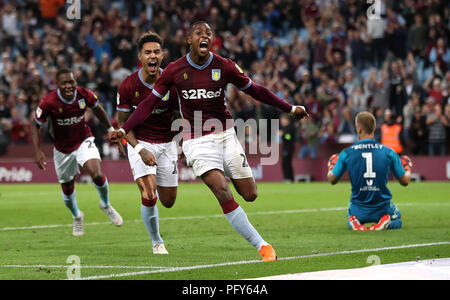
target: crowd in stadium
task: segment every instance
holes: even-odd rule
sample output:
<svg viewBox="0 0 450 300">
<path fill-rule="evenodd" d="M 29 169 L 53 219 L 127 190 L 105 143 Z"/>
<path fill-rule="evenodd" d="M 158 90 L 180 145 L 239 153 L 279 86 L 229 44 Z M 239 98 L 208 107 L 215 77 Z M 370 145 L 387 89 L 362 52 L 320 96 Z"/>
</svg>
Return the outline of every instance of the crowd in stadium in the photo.
<svg viewBox="0 0 450 300">
<path fill-rule="evenodd" d="M 317 148 L 330 143 L 353 143 L 356 138 L 353 118 L 358 111 L 368 110 L 375 114 L 378 126 L 376 137 L 380 140 L 397 139 L 401 146 L 398 152 L 420 155 L 444 155 L 450 152 L 450 5 L 444 0 L 378 0 L 376 9 L 368 2 L 356 0 L 219 0 L 154 0 L 128 1 L 122 0 L 82 1 L 80 19 L 68 19 L 66 0 L 0 0 L 0 154 L 4 153 L 8 144 L 30 144 L 28 127 L 34 111 L 41 98 L 55 88 L 54 76 L 58 69 L 68 67 L 75 71 L 79 85 L 95 91 L 111 118 L 115 118 L 115 103 L 117 90 L 122 80 L 137 69 L 136 42 L 139 35 L 148 30 L 155 31 L 163 37 L 166 54 L 165 65 L 187 53 L 186 36 L 190 23 L 199 19 L 206 20 L 217 33 L 212 51 L 236 61 L 254 81 L 268 87 L 282 98 L 293 104 L 304 105 L 311 116 L 300 123 L 291 120 L 295 135 L 294 141 L 301 142 L 299 157 L 317 157 Z M 279 119 L 282 112 L 266 106 L 230 86 L 227 96 L 230 111 L 236 119 Z M 98 144 L 103 144 L 106 129 L 94 125 L 99 121 L 88 115 Z M 399 135 L 386 137 L 382 125 L 399 127 Z"/>
</svg>

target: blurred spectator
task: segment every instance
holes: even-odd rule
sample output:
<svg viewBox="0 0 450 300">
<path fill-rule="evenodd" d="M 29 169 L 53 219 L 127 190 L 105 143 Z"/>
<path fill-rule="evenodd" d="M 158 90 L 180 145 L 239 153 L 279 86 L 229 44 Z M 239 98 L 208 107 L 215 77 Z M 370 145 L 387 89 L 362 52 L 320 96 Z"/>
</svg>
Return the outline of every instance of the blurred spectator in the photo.
<svg viewBox="0 0 450 300">
<path fill-rule="evenodd" d="M 6 104 L 6 100 L 5 95 L 4 93 L 0 93 L 0 155 L 6 153 L 7 149 L 7 146 L 9 142 L 9 138 L 12 125 L 10 120 L 11 116 L 9 107 Z"/>
<path fill-rule="evenodd" d="M 424 87 L 425 91 L 427 92 L 428 96 L 433 98 L 435 103 L 441 105 L 442 103 L 443 96 L 443 92 L 441 88 L 441 81 L 439 77 L 434 77 L 432 76 L 425 82 Z"/>
<path fill-rule="evenodd" d="M 428 134 L 428 155 L 432 156 L 437 155 L 444 156 L 446 153 L 446 130 L 445 126 L 449 125 L 446 115 L 443 115 L 441 105 L 435 104 L 428 114 L 426 118 L 426 122 Z"/>
<path fill-rule="evenodd" d="M 421 107 L 414 108 L 414 113 L 411 120 L 410 125 L 408 129 L 409 136 L 411 139 L 411 150 L 412 154 L 417 155 L 425 155 L 427 152 L 427 135 L 426 120 L 426 116 L 422 115 Z"/>
<path fill-rule="evenodd" d="M 413 52 L 414 56 L 418 56 L 423 57 L 425 56 L 425 52 L 427 41 L 427 29 L 423 22 L 423 16 L 417 13 L 414 17 L 414 25 L 411 26 L 408 33 L 408 43 L 411 51 Z"/>
<path fill-rule="evenodd" d="M 447 71 L 448 67 L 448 65 L 450 62 L 450 48 L 447 46 L 443 37 L 437 38 L 437 42 L 435 46 L 431 48 L 429 55 L 429 59 L 430 63 L 434 64 L 436 68 L 438 68 L 439 69 L 441 74 L 443 74 Z"/>
<path fill-rule="evenodd" d="M 449 103 L 450 85 L 450 31 L 448 25 L 450 10 L 447 1 L 379 1 L 378 18 L 367 17 L 368 4 L 353 0 L 331 1 L 320 0 L 200 1 L 183 0 L 175 1 L 82 1 L 82 22 L 68 20 L 66 16 L 66 0 L 32 0 L 10 1 L 0 0 L 0 93 L 4 98 L 4 107 L 18 109 L 20 114 L 32 112 L 43 95 L 56 88 L 54 77 L 59 67 L 73 68 L 79 84 L 95 90 L 110 116 L 114 116 L 116 92 L 124 76 L 138 69 L 135 40 L 145 30 L 155 31 L 163 37 L 165 58 L 162 67 L 188 53 L 186 35 L 191 22 L 200 19 L 208 20 L 215 33 L 211 51 L 235 60 L 254 81 L 267 86 L 281 97 L 292 103 L 306 106 L 312 117 L 312 124 L 303 124 L 302 129 L 316 126 L 321 147 L 328 147 L 336 142 L 338 128 L 348 123 L 340 112 L 347 106 L 353 117 L 358 111 L 368 110 L 375 113 L 378 120 L 376 138 L 381 139 L 381 121 L 386 108 L 391 109 L 395 115 L 403 115 L 404 137 L 409 145 L 404 150 L 418 151 L 413 145 L 422 145 L 427 130 L 417 130 L 420 120 L 415 117 L 421 109 L 423 119 L 434 104 L 429 101 L 430 97 L 443 108 Z M 268 120 L 268 128 L 256 128 L 259 134 L 269 131 L 268 141 L 278 136 L 270 126 L 270 120 L 279 120 L 280 112 L 266 107 L 230 87 L 227 91 L 227 103 L 233 116 L 242 119 L 263 118 Z M 419 109 L 416 103 L 416 94 L 419 98 Z"/>
<path fill-rule="evenodd" d="M 385 38 L 386 24 L 386 20 L 383 18 L 370 18 L 366 21 L 367 27 L 367 32 L 368 41 L 370 44 L 369 49 L 371 49 L 370 57 L 372 58 L 371 64 L 376 68 L 381 68 L 385 59 L 386 53 L 386 48 L 387 44 Z M 382 14 L 384 11 L 384 1 L 379 1 L 381 7 L 382 6 Z"/>
<path fill-rule="evenodd" d="M 284 180 L 286 182 L 294 182 L 294 173 L 292 163 L 293 155 L 295 150 L 296 132 L 297 131 L 294 120 L 290 119 L 289 115 L 282 114 L 280 118 L 280 126 L 279 135 L 281 140 L 282 148 L 282 168 Z"/>
<path fill-rule="evenodd" d="M 402 133 L 403 127 L 401 123 L 401 116 L 395 117 L 390 109 L 386 109 L 384 112 L 384 122 L 381 126 L 381 143 L 395 151 L 398 155 L 403 152 L 402 137 Z"/>
<path fill-rule="evenodd" d="M 16 145 L 23 144 L 28 144 L 29 121 L 21 115 L 21 112 L 15 107 L 14 106 L 11 110 L 11 130 L 10 132 L 12 144 Z"/>
<path fill-rule="evenodd" d="M 390 89 L 389 100 L 389 107 L 394 115 L 402 115 L 403 111 L 403 107 L 407 102 L 407 97 L 406 92 L 404 86 L 404 79 L 406 76 L 406 72 L 402 60 L 398 59 L 391 62 L 389 72 Z"/>
<path fill-rule="evenodd" d="M 446 105 L 444 111 L 444 115 L 446 119 L 447 123 L 446 128 L 446 133 L 447 141 L 446 145 L 447 153 L 448 155 L 450 151 L 450 138 L 447 137 L 450 137 L 450 103 Z"/>
<path fill-rule="evenodd" d="M 319 127 L 313 122 L 311 118 L 305 118 L 301 120 L 301 134 L 302 144 L 297 158 L 303 159 L 308 156 L 313 159 L 318 157 L 319 132 Z"/>
<path fill-rule="evenodd" d="M 372 98 L 371 105 L 372 107 L 381 108 L 384 112 L 384 109 L 389 108 L 389 89 L 390 89 L 387 72 L 383 70 L 380 76 L 377 76 L 377 72 L 375 69 L 371 69 L 369 75 L 366 79 L 364 85 L 366 90 L 368 91 Z"/>
<path fill-rule="evenodd" d="M 356 129 L 354 124 L 354 120 L 352 112 L 349 108 L 345 107 L 344 107 L 342 111 L 342 117 L 338 128 L 337 129 L 338 143 L 349 144 L 353 144 L 356 140 Z"/>
</svg>

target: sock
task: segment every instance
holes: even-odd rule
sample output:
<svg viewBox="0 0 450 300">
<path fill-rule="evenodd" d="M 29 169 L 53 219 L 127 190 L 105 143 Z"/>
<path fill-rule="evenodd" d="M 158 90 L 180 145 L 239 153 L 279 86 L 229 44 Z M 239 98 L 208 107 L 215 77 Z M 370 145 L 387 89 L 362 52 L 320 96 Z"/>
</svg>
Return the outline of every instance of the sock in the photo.
<svg viewBox="0 0 450 300">
<path fill-rule="evenodd" d="M 74 190 L 70 195 L 66 195 L 63 191 L 62 193 L 61 191 L 62 197 L 67 208 L 71 211 L 72 215 L 74 218 L 78 216 L 79 214 L 79 210 L 77 204 L 76 197 L 76 193 Z"/>
<path fill-rule="evenodd" d="M 108 206 L 109 202 L 109 185 L 107 180 L 105 176 L 103 176 L 103 184 L 99 185 L 98 186 L 95 182 L 94 184 L 95 188 L 96 188 L 101 201 L 101 205 L 104 207 Z"/>
<path fill-rule="evenodd" d="M 150 200 L 142 197 L 141 214 L 142 218 L 148 233 L 151 239 L 153 244 L 158 243 L 164 243 L 160 235 L 159 230 L 159 214 L 158 209 L 156 205 L 157 198 Z"/>
<path fill-rule="evenodd" d="M 237 204 L 233 198 L 221 204 L 222 209 L 227 219 L 233 228 L 239 233 L 251 244 L 257 249 L 260 250 L 262 246 L 267 245 L 267 244 L 256 230 L 250 223 L 244 210 Z"/>
</svg>

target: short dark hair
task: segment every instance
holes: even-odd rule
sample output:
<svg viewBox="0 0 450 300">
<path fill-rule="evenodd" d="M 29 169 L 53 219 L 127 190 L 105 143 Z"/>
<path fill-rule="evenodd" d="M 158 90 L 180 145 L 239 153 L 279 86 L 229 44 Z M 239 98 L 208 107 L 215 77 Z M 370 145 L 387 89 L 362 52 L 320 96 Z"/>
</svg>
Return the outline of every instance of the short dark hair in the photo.
<svg viewBox="0 0 450 300">
<path fill-rule="evenodd" d="M 144 44 L 149 42 L 153 42 L 157 43 L 161 45 L 162 48 L 163 44 L 163 41 L 161 37 L 156 33 L 150 31 L 145 33 L 140 36 L 137 43 L 138 51 L 141 51 L 143 47 Z"/>
<path fill-rule="evenodd" d="M 189 31 L 189 35 L 191 35 L 193 31 L 195 26 L 200 24 L 204 24 L 209 26 L 210 27 L 209 23 L 203 20 L 198 20 L 194 22 L 193 22 L 190 27 Z"/>
<path fill-rule="evenodd" d="M 60 76 L 61 75 L 63 74 L 74 73 L 72 69 L 66 68 L 61 68 L 63 69 L 59 69 L 56 74 L 55 77 L 56 80 L 58 80 Z"/>
</svg>

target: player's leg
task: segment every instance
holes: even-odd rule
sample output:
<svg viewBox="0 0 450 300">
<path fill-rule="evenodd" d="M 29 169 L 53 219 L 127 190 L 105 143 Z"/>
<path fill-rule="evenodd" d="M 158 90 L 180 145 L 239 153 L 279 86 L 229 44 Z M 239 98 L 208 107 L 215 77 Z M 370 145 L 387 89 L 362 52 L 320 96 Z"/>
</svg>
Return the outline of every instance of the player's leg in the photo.
<svg viewBox="0 0 450 300">
<path fill-rule="evenodd" d="M 90 176 L 94 184 L 94 185 L 98 192 L 102 205 L 103 206 L 107 206 L 109 203 L 109 185 L 106 176 L 102 173 L 101 168 L 100 159 L 89 159 L 83 164 L 83 168 Z"/>
<path fill-rule="evenodd" d="M 58 179 L 58 180 L 61 185 L 62 190 L 61 194 L 65 205 L 71 213 L 73 218 L 73 235 L 80 236 L 84 234 L 84 215 L 82 211 L 78 208 L 76 197 L 76 193 L 74 183 L 74 179 L 75 175 L 79 173 L 79 170 L 75 154 L 73 153 L 66 154 L 54 149 L 54 155 L 55 169 Z"/>
<path fill-rule="evenodd" d="M 377 218 L 379 219 L 377 223 L 369 227 L 369 230 L 374 231 L 389 229 L 398 229 L 402 227 L 401 214 L 396 205 L 392 201 L 384 207 L 380 209 L 377 213 Z"/>
<path fill-rule="evenodd" d="M 347 217 L 347 225 L 349 229 L 357 231 L 366 231 L 367 227 L 363 224 L 367 222 L 367 213 L 359 207 L 354 205 L 350 204 L 348 208 Z"/>
<path fill-rule="evenodd" d="M 224 155 L 224 172 L 231 180 L 237 192 L 248 202 L 252 202 L 258 197 L 257 188 L 250 165 L 249 165 L 244 151 L 233 129 L 225 131 L 225 136 L 223 149 Z"/>
<path fill-rule="evenodd" d="M 176 200 L 177 196 L 177 187 L 169 187 L 159 186 L 158 184 L 157 188 L 158 196 L 160 200 L 164 207 L 169 208 L 171 208 L 174 204 Z"/>
<path fill-rule="evenodd" d="M 230 129 L 224 132 L 223 145 L 223 150 L 224 156 L 223 160 L 225 175 L 229 177 L 238 193 L 247 201 L 250 202 L 254 201 L 258 195 L 256 185 L 250 165 L 249 165 L 244 151 L 235 133 L 234 129 Z M 276 254 L 271 245 L 264 241 L 257 231 L 253 227 L 248 220 L 247 216 L 242 208 L 236 210 L 236 215 L 240 215 L 236 220 L 237 223 L 248 224 L 248 228 L 250 228 L 254 238 L 259 243 L 252 243 L 259 251 L 264 261 L 272 261 L 277 259 Z"/>
<path fill-rule="evenodd" d="M 108 181 L 106 177 L 102 172 L 100 164 L 101 160 L 99 152 L 95 145 L 93 137 L 89 137 L 79 147 L 76 152 L 77 161 L 90 176 L 92 180 L 100 198 L 100 209 L 102 209 L 114 225 L 119 226 L 123 225 L 123 220 L 119 213 L 114 209 L 110 203 L 109 194 L 109 186 Z"/>
<path fill-rule="evenodd" d="M 141 216 L 148 233 L 152 241 L 153 253 L 156 254 L 166 254 L 168 253 L 164 246 L 164 242 L 160 234 L 159 225 L 159 213 L 157 205 L 157 199 L 158 199 L 156 191 L 156 178 L 154 174 L 150 174 L 136 179 L 136 182 L 139 188 L 141 195 Z"/>
<path fill-rule="evenodd" d="M 243 197 L 245 201 L 249 202 L 253 202 L 256 199 L 258 195 L 257 191 L 257 187 L 253 177 L 249 178 L 235 179 L 231 179 L 233 185 L 238 193 Z"/>
<path fill-rule="evenodd" d="M 218 200 L 225 215 L 231 226 L 263 255 L 263 260 L 271 261 L 276 259 L 276 255 L 271 246 L 266 242 L 263 239 L 256 229 L 252 225 L 249 221 L 245 211 L 236 203 L 223 173 L 221 170 L 214 169 L 209 171 L 202 175 L 202 179 L 210 189 Z"/>
<path fill-rule="evenodd" d="M 71 213 L 74 218 L 79 216 L 80 212 L 77 205 L 75 188 L 74 184 L 74 180 L 73 178 L 70 182 L 61 183 L 62 192 L 62 196 L 65 206 L 69 209 Z"/>
<path fill-rule="evenodd" d="M 173 142 L 166 143 L 155 145 L 159 150 L 160 154 L 158 160 L 158 164 L 156 172 L 156 177 L 157 191 L 158 197 L 165 208 L 171 208 L 174 204 L 176 200 L 177 195 L 178 179 L 178 157 L 177 146 L 174 140 Z"/>
<path fill-rule="evenodd" d="M 390 224 L 387 229 L 400 229 L 402 226 L 401 214 L 397 206 L 391 201 L 390 207 L 390 211 L 389 213 L 391 221 Z"/>
<path fill-rule="evenodd" d="M 157 189 L 157 182 L 156 178 L 157 170 L 161 156 L 155 144 L 148 143 L 143 141 L 139 141 L 144 148 L 153 153 L 158 162 L 158 166 L 147 166 L 142 160 L 140 155 L 135 152 L 134 148 L 128 145 L 128 155 L 130 164 L 136 184 L 138 185 L 141 197 L 141 216 L 150 238 L 152 242 L 153 252 L 155 254 L 166 254 L 168 253 L 164 246 L 164 242 L 160 234 L 159 225 L 159 213 L 157 205 L 158 196 Z"/>
<path fill-rule="evenodd" d="M 244 211 L 235 201 L 232 193 L 225 178 L 224 171 L 224 156 L 223 149 L 221 144 L 224 137 L 223 133 L 219 134 L 212 134 L 198 138 L 184 141 L 182 147 L 188 163 L 192 168 L 196 177 L 201 177 L 203 181 L 213 193 L 220 205 L 227 219 L 232 227 L 251 244 L 260 251 L 265 251 L 269 246 L 262 238 L 248 220 L 247 216 Z M 269 256 L 265 254 L 262 259 L 267 261 Z M 277 256 L 273 256 L 271 260 L 275 260 Z"/>
</svg>

